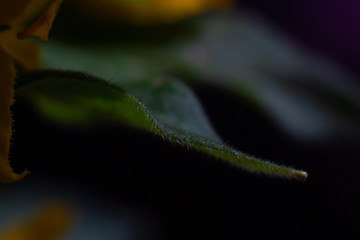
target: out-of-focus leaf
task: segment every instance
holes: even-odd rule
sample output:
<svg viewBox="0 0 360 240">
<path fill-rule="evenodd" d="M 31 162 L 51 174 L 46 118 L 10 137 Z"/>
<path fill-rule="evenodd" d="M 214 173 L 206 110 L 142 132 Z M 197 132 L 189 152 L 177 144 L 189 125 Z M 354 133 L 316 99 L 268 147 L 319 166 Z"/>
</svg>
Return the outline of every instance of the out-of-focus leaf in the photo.
<svg viewBox="0 0 360 240">
<path fill-rule="evenodd" d="M 336 65 L 300 48 L 273 26 L 257 15 L 242 12 L 232 15 L 211 15 L 195 23 L 197 33 L 166 44 L 151 44 L 148 40 L 154 34 L 157 42 L 168 35 L 166 29 L 161 33 L 137 34 L 132 42 L 126 28 L 121 28 L 107 36 L 102 31 L 101 35 L 106 41 L 92 41 L 84 27 L 83 34 L 88 38 L 82 40 L 80 45 L 73 42 L 55 41 L 42 47 L 46 67 L 84 71 L 120 83 L 125 86 L 130 82 L 153 78 L 169 72 L 179 75 L 191 84 L 212 84 L 251 102 L 267 115 L 272 117 L 286 131 L 298 137 L 311 138 L 322 138 L 345 133 L 359 132 L 360 108 L 359 86 L 355 84 L 354 77 L 341 69 Z M 117 40 L 109 44 L 110 35 Z M 94 28 L 89 31 L 94 35 Z"/>
<path fill-rule="evenodd" d="M 186 46 L 180 52 L 186 61 L 200 76 L 196 79 L 201 79 L 216 85 L 221 86 L 235 93 L 249 97 L 284 127 L 289 132 L 301 137 L 325 137 L 331 134 L 338 134 L 348 131 L 359 130 L 360 112 L 360 99 L 359 94 L 360 86 L 354 84 L 357 80 L 351 75 L 343 71 L 337 66 L 323 59 L 300 48 L 285 36 L 263 19 L 245 13 L 241 18 L 237 15 L 220 16 L 203 21 L 202 36 L 192 43 Z"/>
<path fill-rule="evenodd" d="M 251 171 L 289 178 L 305 179 L 308 173 L 284 167 L 260 160 L 235 150 L 223 143 L 212 128 L 196 98 L 188 88 L 181 83 L 170 78 L 160 78 L 144 83 L 127 87 L 137 96 L 132 95 L 118 87 L 100 79 L 93 78 L 86 74 L 54 71 L 31 74 L 23 78 L 28 82 L 19 82 L 18 95 L 23 96 L 36 106 L 43 114 L 57 121 L 68 123 L 92 124 L 101 121 L 108 121 L 120 123 L 151 132 L 172 143 L 203 152 L 213 157 L 218 158 L 241 168 Z"/>
</svg>

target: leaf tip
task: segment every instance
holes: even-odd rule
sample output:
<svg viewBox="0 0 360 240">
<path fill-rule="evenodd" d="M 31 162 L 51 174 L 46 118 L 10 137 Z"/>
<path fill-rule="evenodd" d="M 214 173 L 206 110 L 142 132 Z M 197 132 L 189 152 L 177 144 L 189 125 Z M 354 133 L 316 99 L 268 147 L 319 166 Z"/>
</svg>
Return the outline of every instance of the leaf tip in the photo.
<svg viewBox="0 0 360 240">
<path fill-rule="evenodd" d="M 304 180 L 303 181 L 307 180 L 309 175 L 308 174 L 307 172 L 298 170 L 294 172 L 293 171 L 293 175 L 300 180 Z"/>
<path fill-rule="evenodd" d="M 304 171 L 301 171 L 300 174 L 304 177 L 302 178 L 306 180 L 308 177 L 308 173 Z"/>
</svg>

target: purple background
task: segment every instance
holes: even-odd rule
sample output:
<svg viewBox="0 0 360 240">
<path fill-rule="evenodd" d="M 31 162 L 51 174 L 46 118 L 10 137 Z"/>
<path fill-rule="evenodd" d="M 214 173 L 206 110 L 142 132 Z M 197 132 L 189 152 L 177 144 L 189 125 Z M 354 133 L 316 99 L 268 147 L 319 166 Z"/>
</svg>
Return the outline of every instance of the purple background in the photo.
<svg viewBox="0 0 360 240">
<path fill-rule="evenodd" d="M 241 7 L 248 7 L 258 10 L 298 41 L 313 50 L 324 54 L 358 75 L 360 74 L 360 70 L 358 66 L 360 51 L 360 1 L 354 0 L 304 0 L 298 1 L 276 0 L 271 1 L 261 0 L 243 0 L 238 2 Z"/>
</svg>

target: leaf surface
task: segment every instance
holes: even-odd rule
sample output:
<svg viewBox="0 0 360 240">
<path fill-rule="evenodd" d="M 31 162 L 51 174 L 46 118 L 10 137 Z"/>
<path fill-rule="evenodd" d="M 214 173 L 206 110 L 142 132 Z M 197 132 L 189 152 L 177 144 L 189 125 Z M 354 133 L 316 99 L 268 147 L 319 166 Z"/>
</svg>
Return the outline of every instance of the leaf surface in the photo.
<svg viewBox="0 0 360 240">
<path fill-rule="evenodd" d="M 288 178 L 303 179 L 307 178 L 307 173 L 290 168 L 284 167 L 254 158 L 236 150 L 225 144 L 218 136 L 207 119 L 198 101 L 190 89 L 180 82 L 171 78 L 166 77 L 127 87 L 133 94 L 122 89 L 118 86 L 98 78 L 94 78 L 86 74 L 73 72 L 53 71 L 32 73 L 19 79 L 18 95 L 24 97 L 34 104 L 40 112 L 56 121 L 73 124 L 92 124 L 100 122 L 110 122 L 119 123 L 136 128 L 145 130 L 161 137 L 165 140 L 178 145 L 205 153 L 215 158 L 220 159 L 233 165 L 250 171 Z"/>
</svg>

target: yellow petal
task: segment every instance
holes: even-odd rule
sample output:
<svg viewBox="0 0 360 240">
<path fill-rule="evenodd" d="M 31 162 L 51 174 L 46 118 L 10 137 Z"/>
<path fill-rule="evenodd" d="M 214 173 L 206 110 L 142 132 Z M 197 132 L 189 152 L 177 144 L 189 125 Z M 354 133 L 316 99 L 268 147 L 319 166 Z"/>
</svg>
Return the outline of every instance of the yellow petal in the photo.
<svg viewBox="0 0 360 240">
<path fill-rule="evenodd" d="M 70 224 L 71 220 L 71 215 L 68 208 L 64 205 L 60 204 L 54 204 L 45 208 L 39 213 L 31 219 L 30 219 L 0 236 L 0 240 L 51 240 L 56 239 L 64 233 L 68 228 Z"/>
<path fill-rule="evenodd" d="M 161 17 L 163 21 L 168 21 L 180 19 L 193 15 L 200 13 L 206 10 L 207 7 L 205 1 L 201 0 L 180 0 L 182 1 L 176 0 L 171 0 L 165 1 L 153 0 L 149 2 L 148 7 L 150 11 L 149 14 L 154 14 L 154 17 L 157 16 Z"/>
<path fill-rule="evenodd" d="M 12 131 L 12 121 L 10 107 L 12 105 L 14 92 L 13 92 L 15 73 L 13 62 L 15 60 L 26 69 L 36 69 L 41 67 L 39 52 L 38 47 L 32 43 L 28 42 L 21 42 L 16 38 L 16 34 L 21 27 L 27 21 L 35 16 L 40 14 L 46 5 L 45 12 L 42 13 L 39 18 L 24 31 L 19 35 L 23 37 L 35 36 L 42 40 L 46 40 L 54 18 L 62 0 L 14 0 L 10 1 L 0 0 L 0 32 L 0 183 L 7 183 L 15 181 L 23 178 L 27 174 L 27 170 L 20 174 L 14 174 L 8 159 L 9 149 Z"/>
<path fill-rule="evenodd" d="M 178 21 L 187 17 L 202 13 L 210 8 L 231 7 L 235 1 L 233 0 L 139 0 L 135 1 L 123 0 L 68 0 L 66 3 L 85 15 L 87 15 L 99 20 L 109 23 L 118 23 L 124 20 L 127 20 L 139 24 L 166 23 Z"/>
<path fill-rule="evenodd" d="M 7 183 L 16 181 L 21 179 L 28 173 L 25 171 L 20 174 L 14 174 L 8 159 L 10 142 L 12 131 L 12 120 L 10 111 L 10 107 L 13 102 L 13 92 L 15 72 L 12 61 L 8 55 L 3 52 L 0 47 L 0 183 Z"/>
<path fill-rule="evenodd" d="M 42 65 L 41 62 L 40 50 L 38 45 L 34 43 L 25 41 L 20 41 L 10 29 L 9 31 L 2 34 L 0 34 L 0 44 L 3 49 L 3 51 L 7 53 L 10 57 L 18 63 L 24 68 L 30 70 L 40 69 Z"/>
<path fill-rule="evenodd" d="M 12 1 L 0 0 L 0 25 L 11 25 L 12 29 L 18 31 L 26 25 L 27 25 L 42 13 L 51 0 L 10 0 Z"/>
<path fill-rule="evenodd" d="M 47 41 L 48 39 L 48 34 L 50 30 L 54 19 L 62 1 L 63 0 L 54 0 L 50 2 L 45 11 L 43 12 L 39 18 L 23 31 L 18 34 L 18 38 L 22 39 L 30 37 L 36 37 L 40 39 L 42 41 Z"/>
<path fill-rule="evenodd" d="M 1 0 L 0 3 L 0 24 L 8 24 L 12 22 L 15 19 L 24 11 L 28 4 L 31 0 L 10 0 L 12 1 Z"/>
</svg>

